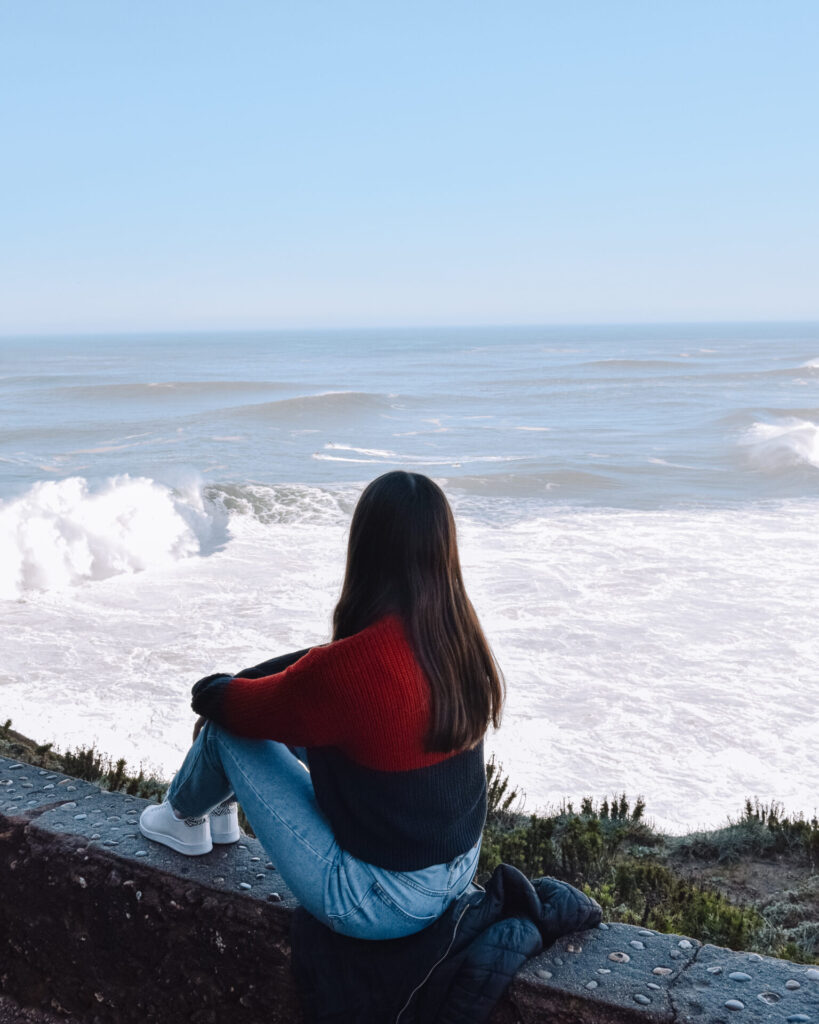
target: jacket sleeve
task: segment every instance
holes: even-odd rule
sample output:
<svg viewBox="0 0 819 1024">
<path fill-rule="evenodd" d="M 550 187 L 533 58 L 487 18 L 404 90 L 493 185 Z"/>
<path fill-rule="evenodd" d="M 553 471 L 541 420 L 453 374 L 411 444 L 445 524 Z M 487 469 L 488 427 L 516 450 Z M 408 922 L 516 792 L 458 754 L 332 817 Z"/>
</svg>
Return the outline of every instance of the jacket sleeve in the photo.
<svg viewBox="0 0 819 1024">
<path fill-rule="evenodd" d="M 540 928 L 544 943 L 544 947 L 549 948 L 560 936 L 596 927 L 602 919 L 602 909 L 596 901 L 567 882 L 545 876 L 532 881 L 541 904 Z"/>
<path fill-rule="evenodd" d="M 435 1017 L 436 1024 L 485 1024 L 517 973 L 527 960 L 541 951 L 543 946 L 539 931 L 535 923 L 524 917 L 509 917 L 496 922 L 472 941 L 458 967 L 457 972 Z"/>
<path fill-rule="evenodd" d="M 203 715 L 237 735 L 249 738 L 277 740 L 294 746 L 322 746 L 339 744 L 347 737 L 352 707 L 345 681 L 346 673 L 339 671 L 336 643 L 311 649 L 301 658 L 282 671 L 258 678 L 231 677 L 223 675 L 205 677 L 193 686 L 193 711 Z"/>
</svg>

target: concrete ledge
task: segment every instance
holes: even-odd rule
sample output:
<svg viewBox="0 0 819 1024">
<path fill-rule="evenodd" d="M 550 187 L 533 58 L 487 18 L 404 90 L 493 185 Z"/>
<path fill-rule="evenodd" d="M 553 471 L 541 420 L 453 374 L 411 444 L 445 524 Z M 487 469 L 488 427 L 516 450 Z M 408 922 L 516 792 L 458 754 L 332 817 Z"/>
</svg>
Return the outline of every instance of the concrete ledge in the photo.
<svg viewBox="0 0 819 1024">
<path fill-rule="evenodd" d="M 136 822 L 145 800 L 104 792 L 89 784 L 0 757 L 0 991 L 27 1007 L 40 1008 L 96 1024 L 115 1022 L 211 1022 L 291 1024 L 301 1019 L 289 968 L 289 926 L 295 901 L 256 840 L 249 838 L 199 858 L 186 859 L 140 837 Z M 819 969 L 700 944 L 679 936 L 661 935 L 618 923 L 562 940 L 523 968 L 492 1019 L 498 1024 L 664 1022 L 669 1024 L 762 1021 L 819 1024 Z"/>
</svg>

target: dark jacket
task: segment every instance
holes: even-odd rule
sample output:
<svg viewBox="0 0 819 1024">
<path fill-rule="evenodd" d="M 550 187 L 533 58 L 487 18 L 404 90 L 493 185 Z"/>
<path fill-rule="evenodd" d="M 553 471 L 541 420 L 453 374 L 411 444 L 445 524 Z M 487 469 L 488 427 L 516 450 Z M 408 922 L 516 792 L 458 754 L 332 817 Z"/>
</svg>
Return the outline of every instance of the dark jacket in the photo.
<svg viewBox="0 0 819 1024">
<path fill-rule="evenodd" d="M 503 864 L 496 869 L 485 891 L 474 885 L 435 923 L 412 937 L 377 942 L 347 938 L 332 932 L 300 908 L 293 917 L 293 969 L 308 1024 L 479 1024 L 486 1021 L 523 962 L 554 943 L 559 936 L 597 926 L 601 918 L 600 905 L 569 884 L 546 877 L 531 882 L 516 868 Z"/>
</svg>

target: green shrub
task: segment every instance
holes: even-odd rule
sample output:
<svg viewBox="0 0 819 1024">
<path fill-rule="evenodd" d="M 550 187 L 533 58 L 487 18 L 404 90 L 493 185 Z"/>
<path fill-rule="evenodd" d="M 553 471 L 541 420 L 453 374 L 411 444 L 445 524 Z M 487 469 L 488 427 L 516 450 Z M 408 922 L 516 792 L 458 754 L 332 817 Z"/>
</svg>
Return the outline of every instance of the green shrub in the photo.
<svg viewBox="0 0 819 1024">
<path fill-rule="evenodd" d="M 167 789 L 167 782 L 152 776 L 146 776 L 141 765 L 137 774 L 132 774 L 128 769 L 126 760 L 122 757 L 114 763 L 109 755 L 98 752 L 93 745 L 70 750 L 62 754 L 63 770 L 66 774 L 97 784 L 102 788 L 114 792 L 122 792 L 149 799 L 162 797 Z"/>
<path fill-rule="evenodd" d="M 581 800 L 579 814 L 567 800 L 549 814 L 524 816 L 502 805 L 510 791 L 508 780 L 495 768 L 490 777 L 496 784 L 493 812 L 487 818 L 478 873 L 482 882 L 501 861 L 514 865 L 530 877 L 549 874 L 572 883 L 599 901 L 607 917 L 660 931 L 687 935 L 705 942 L 785 957 L 800 962 L 814 962 L 819 925 L 808 919 L 812 914 L 810 889 L 802 905 L 782 906 L 780 916 L 759 913 L 758 908 L 736 905 L 711 886 L 682 877 L 674 866 L 681 860 L 730 861 L 746 856 L 764 856 L 810 849 L 818 830 L 815 822 L 785 815 L 780 805 L 748 802 L 742 816 L 722 829 L 679 838 L 660 835 L 644 819 L 646 802 L 640 797 L 632 804 L 623 793 L 597 803 L 589 795 Z"/>
<path fill-rule="evenodd" d="M 785 943 L 770 950 L 763 950 L 768 954 L 797 963 L 801 963 L 812 964 L 817 962 L 816 955 L 809 953 L 802 949 L 796 941 L 788 939 Z"/>
<path fill-rule="evenodd" d="M 595 817 L 582 818 L 573 814 L 565 824 L 560 837 L 560 877 L 582 884 L 586 880 L 599 877 L 605 850 L 605 846 L 599 820 Z"/>
<path fill-rule="evenodd" d="M 747 798 L 742 815 L 736 821 L 729 819 L 729 826 L 708 832 L 697 832 L 670 840 L 673 852 L 686 859 L 715 860 L 721 863 L 732 863 L 749 856 L 768 858 L 783 854 L 797 854 L 805 856 L 814 869 L 819 865 L 819 820 L 815 816 L 808 821 L 802 814 L 788 815 L 781 804 L 774 801 L 765 804 L 756 799 Z"/>
<path fill-rule="evenodd" d="M 487 821 L 493 823 L 511 824 L 519 813 L 523 802 L 522 797 L 516 788 L 510 788 L 510 781 L 508 775 L 503 774 L 503 765 L 496 762 L 494 753 L 486 764 L 487 792 Z"/>
<path fill-rule="evenodd" d="M 516 867 L 529 877 L 537 877 L 547 874 L 553 874 L 556 866 L 555 850 L 552 841 L 554 827 L 552 821 L 533 815 L 525 823 L 504 832 L 491 834 L 479 862 L 479 873 L 490 873 L 498 863 L 505 862 Z"/>
<path fill-rule="evenodd" d="M 703 941 L 738 949 L 747 949 L 765 924 L 757 910 L 734 905 L 720 894 L 702 885 L 696 885 L 676 875 L 668 868 L 656 862 L 647 863 L 629 859 L 617 864 L 612 895 L 616 906 L 616 916 L 622 921 L 661 931 L 693 936 Z"/>
</svg>

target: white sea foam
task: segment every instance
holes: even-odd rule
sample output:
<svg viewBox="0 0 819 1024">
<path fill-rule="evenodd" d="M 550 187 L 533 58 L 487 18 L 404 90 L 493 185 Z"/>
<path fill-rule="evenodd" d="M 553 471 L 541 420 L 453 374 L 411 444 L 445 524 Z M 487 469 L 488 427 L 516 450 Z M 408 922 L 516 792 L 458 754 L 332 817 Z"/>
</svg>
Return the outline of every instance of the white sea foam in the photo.
<svg viewBox="0 0 819 1024">
<path fill-rule="evenodd" d="M 197 488 L 179 496 L 150 479 L 125 476 L 111 478 L 98 488 L 92 488 L 84 478 L 75 477 L 53 482 L 39 482 L 18 498 L 0 503 L 0 598 L 15 598 L 30 590 L 52 590 L 89 580 L 99 580 L 122 573 L 131 573 L 197 555 L 212 536 L 217 524 L 203 506 Z"/>
<path fill-rule="evenodd" d="M 210 484 L 204 490 L 204 497 L 209 506 L 215 506 L 231 517 L 231 533 L 246 529 L 246 520 L 254 520 L 262 524 L 322 524 L 329 528 L 348 522 L 359 491 L 357 487 L 328 489 L 299 484 L 280 484 L 273 486 L 254 484 L 233 485 L 227 484 Z"/>
<path fill-rule="evenodd" d="M 389 450 L 364 448 L 330 442 L 324 445 L 325 450 L 331 450 L 344 451 L 362 455 L 379 457 L 384 458 L 393 458 L 397 457 L 395 452 Z"/>
<path fill-rule="evenodd" d="M 645 794 L 650 814 L 663 826 L 675 829 L 720 822 L 750 795 L 784 800 L 792 809 L 812 812 L 816 805 L 819 651 L 813 620 L 819 596 L 815 561 L 804 556 L 815 544 L 819 515 L 816 504 L 791 502 L 752 509 L 645 511 L 565 508 L 532 519 L 495 524 L 469 510 L 477 499 L 456 498 L 465 582 L 507 678 L 509 697 L 502 729 L 488 741 L 534 809 L 563 799 L 623 791 Z M 169 560 L 145 572 L 49 592 L 27 591 L 25 601 L 4 604 L 4 661 L 0 682 L 3 715 L 42 742 L 79 743 L 96 739 L 106 750 L 174 771 L 190 737 L 190 683 L 210 671 L 235 671 L 275 654 L 326 640 L 343 570 L 346 532 L 355 489 L 341 495 L 294 485 L 289 488 L 235 487 L 228 543 L 208 557 Z M 229 503 L 229 488 L 208 489 L 207 504 Z"/>
<path fill-rule="evenodd" d="M 466 456 L 461 455 L 444 458 L 439 458 L 414 454 L 397 455 L 388 453 L 379 454 L 373 451 L 369 457 L 341 456 L 328 454 L 324 452 L 313 453 L 312 458 L 316 461 L 357 463 L 381 465 L 386 464 L 399 464 L 413 466 L 436 467 L 457 467 L 468 464 L 477 463 L 500 463 L 525 461 L 526 456 L 516 455 L 488 455 Z M 364 451 L 360 449 L 347 449 L 353 451 Z"/>
<path fill-rule="evenodd" d="M 673 462 L 657 457 L 648 457 L 647 460 L 650 464 L 665 466 L 670 468 L 687 469 L 695 469 L 696 467 L 680 463 Z"/>
<path fill-rule="evenodd" d="M 791 416 L 768 422 L 755 422 L 742 440 L 753 465 L 762 470 L 774 472 L 802 466 L 819 467 L 819 423 Z"/>
<path fill-rule="evenodd" d="M 311 457 L 317 461 L 368 465 L 371 464 L 383 464 L 383 459 L 375 457 L 367 458 L 363 458 L 352 456 L 340 456 L 330 455 L 323 453 L 314 453 Z"/>
</svg>

